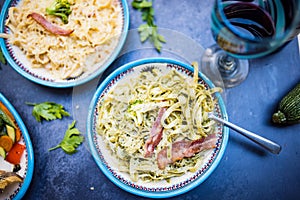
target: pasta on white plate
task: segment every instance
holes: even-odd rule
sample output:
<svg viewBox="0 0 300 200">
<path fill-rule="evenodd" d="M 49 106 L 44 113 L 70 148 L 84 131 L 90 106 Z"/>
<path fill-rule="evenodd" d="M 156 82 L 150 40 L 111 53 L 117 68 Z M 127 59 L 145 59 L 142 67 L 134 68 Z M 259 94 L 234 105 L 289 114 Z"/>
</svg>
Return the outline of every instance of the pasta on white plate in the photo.
<svg viewBox="0 0 300 200">
<path fill-rule="evenodd" d="M 8 37 L 9 43 L 19 48 L 29 61 L 31 69 L 42 69 L 51 74 L 54 80 L 65 80 L 78 77 L 88 71 L 93 71 L 108 59 L 116 46 L 122 30 L 122 8 L 119 1 L 115 0 L 95 0 L 91 1 L 77 0 L 69 0 L 71 7 L 71 12 L 68 18 L 68 23 L 64 24 L 59 17 L 52 15 L 46 14 L 46 8 L 50 7 L 54 0 L 49 1 L 43 0 L 22 0 L 14 7 L 10 7 L 7 20 L 5 25 L 9 28 L 10 32 L 8 35 L 0 37 Z M 52 24 L 66 30 L 74 30 L 71 34 L 67 36 L 53 34 L 38 23 L 31 17 L 28 17 L 33 13 L 37 13 L 43 17 Z"/>
<path fill-rule="evenodd" d="M 208 112 L 214 112 L 218 100 L 214 97 L 214 93 L 221 92 L 221 88 L 208 88 L 198 80 L 198 66 L 195 66 L 195 70 L 193 79 L 172 68 L 169 72 L 160 71 L 159 64 L 154 64 L 145 66 L 146 69 L 139 73 L 137 77 L 119 81 L 107 94 L 99 99 L 97 106 L 96 128 L 97 132 L 102 138 L 112 153 L 113 157 L 118 161 L 118 170 L 125 173 L 129 174 L 131 181 L 143 181 L 147 182 L 164 180 L 169 181 L 173 177 L 178 177 L 190 172 L 196 172 L 203 163 L 202 163 L 206 150 L 213 149 L 217 143 L 217 139 L 214 121 L 208 119 Z"/>
</svg>

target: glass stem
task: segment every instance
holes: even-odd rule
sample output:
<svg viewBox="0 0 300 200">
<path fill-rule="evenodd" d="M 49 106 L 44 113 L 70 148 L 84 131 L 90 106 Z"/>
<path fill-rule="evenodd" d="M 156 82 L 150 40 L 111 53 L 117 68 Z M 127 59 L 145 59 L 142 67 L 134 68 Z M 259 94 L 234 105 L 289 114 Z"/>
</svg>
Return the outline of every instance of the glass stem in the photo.
<svg viewBox="0 0 300 200">
<path fill-rule="evenodd" d="M 233 76 L 236 73 L 237 69 L 237 60 L 231 56 L 229 55 L 220 55 L 218 59 L 218 64 L 221 75 L 227 77 Z"/>
<path fill-rule="evenodd" d="M 224 85 L 227 89 L 238 85 L 246 79 L 248 73 L 249 67 L 248 60 L 244 59 L 240 59 L 233 57 L 226 52 L 217 45 L 216 44 L 206 49 L 202 57 L 201 64 L 201 71 L 211 79 L 216 81 L 216 77 L 220 76 L 222 80 L 220 81 L 224 83 L 216 82 L 219 85 Z"/>
</svg>

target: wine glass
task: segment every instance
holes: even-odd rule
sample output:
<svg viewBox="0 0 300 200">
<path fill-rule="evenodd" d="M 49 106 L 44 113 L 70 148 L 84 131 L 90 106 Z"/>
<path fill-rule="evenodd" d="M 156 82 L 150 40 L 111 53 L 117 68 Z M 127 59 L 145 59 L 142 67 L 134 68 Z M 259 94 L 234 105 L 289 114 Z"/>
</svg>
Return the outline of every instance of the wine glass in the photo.
<svg viewBox="0 0 300 200">
<path fill-rule="evenodd" d="M 241 83 L 247 77 L 249 65 L 247 59 L 258 58 L 275 52 L 279 50 L 300 32 L 300 0 L 215 0 L 211 16 L 212 21 L 211 28 L 212 34 L 214 39 L 218 45 L 214 45 L 205 50 L 203 55 L 201 68 L 202 72 L 209 77 L 215 73 L 221 73 L 225 87 L 233 87 Z"/>
</svg>

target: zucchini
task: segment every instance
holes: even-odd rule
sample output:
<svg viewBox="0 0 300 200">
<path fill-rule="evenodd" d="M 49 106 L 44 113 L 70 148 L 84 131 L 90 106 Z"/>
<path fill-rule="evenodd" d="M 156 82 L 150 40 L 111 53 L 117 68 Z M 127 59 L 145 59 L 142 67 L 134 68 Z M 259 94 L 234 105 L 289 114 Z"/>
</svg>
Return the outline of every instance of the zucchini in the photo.
<svg viewBox="0 0 300 200">
<path fill-rule="evenodd" d="M 7 133 L 9 137 L 13 140 L 14 143 L 16 139 L 16 136 L 15 129 L 12 127 L 8 125 L 6 125 Z"/>
<path fill-rule="evenodd" d="M 300 83 L 298 83 L 291 91 L 286 94 L 280 102 L 279 104 L 278 111 L 274 113 L 272 117 L 272 121 L 277 124 L 291 124 L 300 123 Z"/>
<path fill-rule="evenodd" d="M 4 158 L 5 160 L 6 156 L 6 152 L 3 147 L 0 146 L 0 156 Z"/>
</svg>

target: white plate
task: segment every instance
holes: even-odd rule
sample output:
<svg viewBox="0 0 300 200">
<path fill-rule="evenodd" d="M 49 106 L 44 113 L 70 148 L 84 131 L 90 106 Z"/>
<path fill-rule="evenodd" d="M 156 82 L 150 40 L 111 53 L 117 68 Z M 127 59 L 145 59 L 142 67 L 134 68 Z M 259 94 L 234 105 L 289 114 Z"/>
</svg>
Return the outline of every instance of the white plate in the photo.
<svg viewBox="0 0 300 200">
<path fill-rule="evenodd" d="M 219 163 L 224 153 L 228 139 L 228 128 L 220 125 L 216 126 L 218 140 L 217 147 L 211 150 L 207 151 L 203 164 L 195 173 L 188 173 L 180 177 L 172 178 L 170 182 L 163 181 L 146 183 L 141 181 L 135 182 L 131 181 L 128 174 L 119 172 L 118 169 L 117 163 L 111 155 L 100 135 L 97 134 L 96 129 L 96 120 L 97 122 L 99 100 L 105 96 L 118 83 L 122 80 L 132 78 L 139 75 L 140 72 L 150 66 L 151 67 L 155 66 L 162 71 L 166 72 L 172 68 L 177 70 L 179 72 L 191 77 L 193 76 L 193 68 L 190 66 L 181 62 L 165 58 L 151 58 L 149 59 L 144 59 L 132 62 L 122 66 L 116 70 L 105 79 L 98 88 L 90 104 L 87 125 L 87 133 L 89 145 L 92 154 L 97 164 L 104 174 L 114 183 L 121 188 L 131 193 L 141 196 L 153 198 L 165 198 L 170 197 L 184 193 L 192 189 L 201 183 L 212 173 Z M 218 102 L 215 109 L 218 112 L 215 114 L 227 121 L 227 115 L 224 103 L 220 94 L 216 94 L 216 98 L 218 98 Z M 199 73 L 200 82 L 204 83 L 209 88 L 214 87 L 211 81 L 209 80 L 203 75 Z"/>
<path fill-rule="evenodd" d="M 17 184 L 13 184 L 7 187 L 3 192 L 4 193 L 0 193 L 0 199 L 10 200 L 11 199 L 17 200 L 22 198 L 26 192 L 30 184 L 33 175 L 34 165 L 34 157 L 33 148 L 31 142 L 30 137 L 26 128 L 22 120 L 17 112 L 7 99 L 0 93 L 0 100 L 10 112 L 13 116 L 16 123 L 20 129 L 21 131 L 21 138 L 19 142 L 20 143 L 25 145 L 26 147 L 21 158 L 20 167 L 21 167 L 20 171 L 17 172 L 17 174 L 24 178 L 22 183 Z M 0 169 L 2 167 L 0 162 Z"/>
<path fill-rule="evenodd" d="M 126 0 L 118 0 L 118 1 L 122 8 L 122 27 L 121 34 L 115 47 L 107 56 L 102 62 L 89 67 L 88 71 L 76 78 L 69 79 L 65 80 L 57 79 L 51 75 L 48 71 L 41 69 L 32 68 L 29 62 L 21 51 L 18 47 L 12 45 L 5 39 L 0 38 L 0 44 L 3 54 L 7 60 L 10 65 L 20 74 L 26 78 L 30 80 L 39 84 L 51 87 L 62 88 L 71 87 L 79 85 L 87 82 L 100 75 L 104 70 L 108 68 L 111 63 L 115 60 L 122 48 L 124 44 L 126 39 L 129 26 L 129 14 L 127 2 Z M 4 2 L 0 17 L 0 33 L 10 33 L 10 30 L 5 26 L 5 22 L 7 18 L 9 8 L 13 6 L 17 6 L 21 0 L 9 0 Z"/>
</svg>

